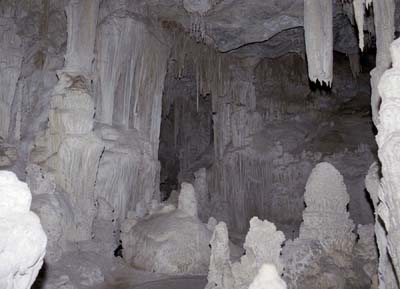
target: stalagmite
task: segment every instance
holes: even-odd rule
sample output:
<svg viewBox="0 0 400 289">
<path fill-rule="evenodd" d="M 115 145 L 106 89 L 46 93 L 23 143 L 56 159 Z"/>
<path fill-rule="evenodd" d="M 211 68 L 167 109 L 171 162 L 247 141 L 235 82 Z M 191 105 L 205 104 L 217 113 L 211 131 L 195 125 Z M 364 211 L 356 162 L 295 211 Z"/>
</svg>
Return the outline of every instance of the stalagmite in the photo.
<svg viewBox="0 0 400 289">
<path fill-rule="evenodd" d="M 356 236 L 352 232 L 354 228 L 354 223 L 349 217 L 349 213 L 347 210 L 347 205 L 349 201 L 349 196 L 341 174 L 330 164 L 325 162 L 317 165 L 313 170 L 307 182 L 304 196 L 306 207 L 303 213 L 303 222 L 300 228 L 300 239 L 308 239 L 320 241 L 325 250 L 329 251 L 339 250 L 345 252 L 351 252 L 354 245 Z"/>
<path fill-rule="evenodd" d="M 225 223 L 221 222 L 215 227 L 212 239 L 210 240 L 211 250 L 210 265 L 208 275 L 208 283 L 205 289 L 248 289 L 249 287 L 254 289 L 275 288 L 273 286 L 279 284 L 284 285 L 285 283 L 278 277 L 282 274 L 283 268 L 281 257 L 282 245 L 285 239 L 284 234 L 276 229 L 275 225 L 265 220 L 263 221 L 254 216 L 250 221 L 250 229 L 246 236 L 244 247 L 245 253 L 238 262 L 231 263 L 231 259 L 229 245 L 228 231 Z M 286 288 L 286 286 L 277 288 Z"/>
<path fill-rule="evenodd" d="M 283 265 L 281 259 L 281 248 L 285 238 L 283 233 L 277 230 L 274 224 L 269 222 L 266 220 L 263 221 L 254 216 L 250 221 L 250 228 L 245 240 L 243 248 L 245 249 L 245 255 L 241 257 L 240 261 L 232 264 L 232 273 L 234 277 L 234 285 L 236 289 L 246 289 L 251 283 L 256 276 L 261 267 L 266 263 L 270 263 L 274 265 L 278 273 L 281 274 L 283 270 Z"/>
<path fill-rule="evenodd" d="M 212 237 L 210 242 L 211 250 L 210 264 L 207 278 L 208 282 L 206 288 L 207 289 L 224 289 L 233 288 L 233 278 L 231 265 L 230 258 L 230 253 L 228 231 L 226 224 L 223 222 L 219 222 L 216 226 Z"/>
<path fill-rule="evenodd" d="M 25 183 L 19 181 L 14 173 L 7 171 L 0 171 L 0 288 L 5 289 L 30 289 L 37 276 L 42 265 L 46 247 L 47 239 L 37 215 L 30 211 L 32 197 L 28 187 Z"/>
<path fill-rule="evenodd" d="M 285 289 L 287 288 L 286 284 L 281 278 L 276 268 L 273 264 L 263 264 L 258 273 L 252 283 L 250 284 L 249 289 Z"/>
<path fill-rule="evenodd" d="M 303 215 L 303 223 L 301 224 L 299 237 L 292 241 L 287 242 L 283 250 L 283 258 L 285 262 L 285 279 L 290 289 L 321 288 L 343 288 L 347 283 L 349 287 L 353 276 L 351 256 L 355 243 L 356 235 L 352 232 L 354 228 L 354 223 L 349 217 L 347 207 L 349 196 L 341 174 L 330 163 L 324 162 L 318 164 L 312 171 L 307 183 L 304 197 L 306 205 Z"/>
<path fill-rule="evenodd" d="M 195 198 L 193 186 L 188 183 L 183 183 L 179 197 L 178 209 L 165 210 L 161 207 L 159 211 L 155 211 L 152 215 L 147 216 L 140 220 L 133 226 L 128 226 L 132 221 L 128 219 L 123 224 L 123 231 L 121 237 L 123 249 L 123 258 L 128 264 L 145 269 L 152 272 L 177 275 L 190 274 L 203 274 L 207 272 L 210 260 L 210 256 L 209 243 L 213 233 L 197 218 L 197 203 Z"/>
<path fill-rule="evenodd" d="M 332 85 L 333 71 L 333 20 L 332 1 L 316 0 L 304 0 L 304 22 L 305 38 L 308 67 L 308 74 L 311 81 L 316 82 L 317 80 L 330 86 Z"/>
</svg>

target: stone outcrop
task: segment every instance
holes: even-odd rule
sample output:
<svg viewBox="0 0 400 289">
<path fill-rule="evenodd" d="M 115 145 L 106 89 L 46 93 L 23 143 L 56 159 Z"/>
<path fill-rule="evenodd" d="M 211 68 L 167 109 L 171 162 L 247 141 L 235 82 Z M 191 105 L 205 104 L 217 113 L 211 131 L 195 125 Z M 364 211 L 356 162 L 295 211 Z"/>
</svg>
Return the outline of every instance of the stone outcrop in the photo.
<svg viewBox="0 0 400 289">
<path fill-rule="evenodd" d="M 0 287 L 6 289 L 29 289 L 35 280 L 43 264 L 47 240 L 39 219 L 34 213 L 30 211 L 32 197 L 28 187 L 25 183 L 19 181 L 14 173 L 7 171 L 0 171 L 0 273 Z"/>
</svg>

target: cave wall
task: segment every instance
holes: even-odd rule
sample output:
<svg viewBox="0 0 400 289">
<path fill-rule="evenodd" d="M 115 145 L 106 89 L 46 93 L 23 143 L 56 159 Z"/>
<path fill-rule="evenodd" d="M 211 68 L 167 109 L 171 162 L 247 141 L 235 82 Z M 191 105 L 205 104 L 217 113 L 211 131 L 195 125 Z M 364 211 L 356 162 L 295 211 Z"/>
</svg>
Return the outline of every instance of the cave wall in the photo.
<svg viewBox="0 0 400 289">
<path fill-rule="evenodd" d="M 163 125 L 165 129 L 161 137 L 160 160 L 168 150 L 170 156 L 161 163 L 173 169 L 178 180 L 194 180 L 196 171 L 197 178 L 207 178 L 207 188 L 197 192 L 199 199 L 204 200 L 201 217 L 206 221 L 209 216 L 226 221 L 231 230 L 241 233 L 248 229 L 248 220 L 255 215 L 272 221 L 290 237 L 295 237 L 302 218 L 304 188 L 307 177 L 317 162 L 324 160 L 333 163 L 344 176 L 350 195 L 349 212 L 356 223 L 366 224 L 373 221 L 372 208 L 364 188 L 364 177 L 376 152 L 369 110 L 369 82 L 368 67 L 354 80 L 349 58 L 339 53 L 335 53 L 334 83 L 332 89 L 310 85 L 307 75 L 307 67 L 304 58 L 297 54 L 288 54 L 275 59 L 265 59 L 258 62 L 253 59 L 239 59 L 233 55 L 213 53 L 200 45 L 189 44 L 187 40 L 184 46 L 186 51 L 184 60 L 177 58 L 171 62 L 165 92 Z M 198 171 L 201 167 L 207 168 L 205 177 Z M 184 63 L 182 71 L 177 70 L 180 62 Z"/>
</svg>

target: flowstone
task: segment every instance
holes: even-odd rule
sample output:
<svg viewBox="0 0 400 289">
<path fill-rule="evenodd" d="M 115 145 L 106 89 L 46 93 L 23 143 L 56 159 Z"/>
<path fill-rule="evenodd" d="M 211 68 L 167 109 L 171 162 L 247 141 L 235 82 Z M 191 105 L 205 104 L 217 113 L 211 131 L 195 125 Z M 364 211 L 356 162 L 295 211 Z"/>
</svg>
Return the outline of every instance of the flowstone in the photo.
<svg viewBox="0 0 400 289">
<path fill-rule="evenodd" d="M 32 198 L 28 186 L 24 183 L 19 181 L 14 173 L 7 171 L 0 171 L 0 288 L 5 289 L 29 289 L 35 280 L 42 265 L 46 247 L 47 239 L 37 215 L 30 211 L 31 202 Z"/>
</svg>

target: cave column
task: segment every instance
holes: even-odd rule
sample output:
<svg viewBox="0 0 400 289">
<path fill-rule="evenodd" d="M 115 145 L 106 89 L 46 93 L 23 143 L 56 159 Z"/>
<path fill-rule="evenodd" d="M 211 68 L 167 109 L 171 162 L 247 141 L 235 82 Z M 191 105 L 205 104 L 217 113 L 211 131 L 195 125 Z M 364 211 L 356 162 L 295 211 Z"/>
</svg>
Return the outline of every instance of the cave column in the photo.
<svg viewBox="0 0 400 289">
<path fill-rule="evenodd" d="M 100 0 L 71 0 L 66 8 L 66 12 L 68 21 L 68 31 L 67 50 L 65 58 L 65 66 L 64 71 L 76 74 L 77 73 L 87 76 L 91 74 L 92 62 L 94 58 L 94 48 L 98 13 Z"/>
<path fill-rule="evenodd" d="M 57 186 L 67 194 L 74 218 L 74 225 L 67 234 L 69 241 L 82 241 L 91 239 L 93 221 L 96 214 L 94 191 L 98 167 L 101 155 L 104 149 L 104 144 L 94 133 L 94 125 L 95 105 L 91 95 L 91 69 L 94 56 L 94 47 L 99 6 L 99 0 L 71 0 L 66 10 L 68 25 L 68 36 L 67 51 L 65 57 L 65 67 L 58 72 L 59 80 L 52 93 L 50 104 L 48 127 L 44 134 L 36 140 L 35 150 L 32 155 L 31 161 L 45 165 L 50 171 L 54 172 Z M 41 148 L 44 144 L 45 148 Z"/>
<path fill-rule="evenodd" d="M 378 154 L 382 167 L 381 190 L 379 194 L 381 202 L 378 208 L 378 213 L 384 224 L 387 231 L 388 247 L 388 251 L 393 263 L 397 276 L 400 276 L 400 184 L 400 122 L 399 118 L 400 112 L 400 38 L 392 43 L 390 50 L 392 56 L 393 68 L 386 71 L 381 78 L 378 88 L 379 95 L 382 97 L 382 101 L 379 112 L 379 120 L 377 140 L 379 148 Z"/>
<path fill-rule="evenodd" d="M 376 46 L 377 50 L 376 61 L 376 67 L 371 72 L 371 103 L 373 123 L 377 126 L 379 123 L 379 118 L 378 114 L 380 102 L 381 101 L 378 89 L 378 84 L 380 79 L 383 74 L 391 65 L 390 46 L 394 38 L 395 26 L 394 20 L 395 6 L 394 0 L 373 0 L 374 18 L 376 37 Z"/>
</svg>

